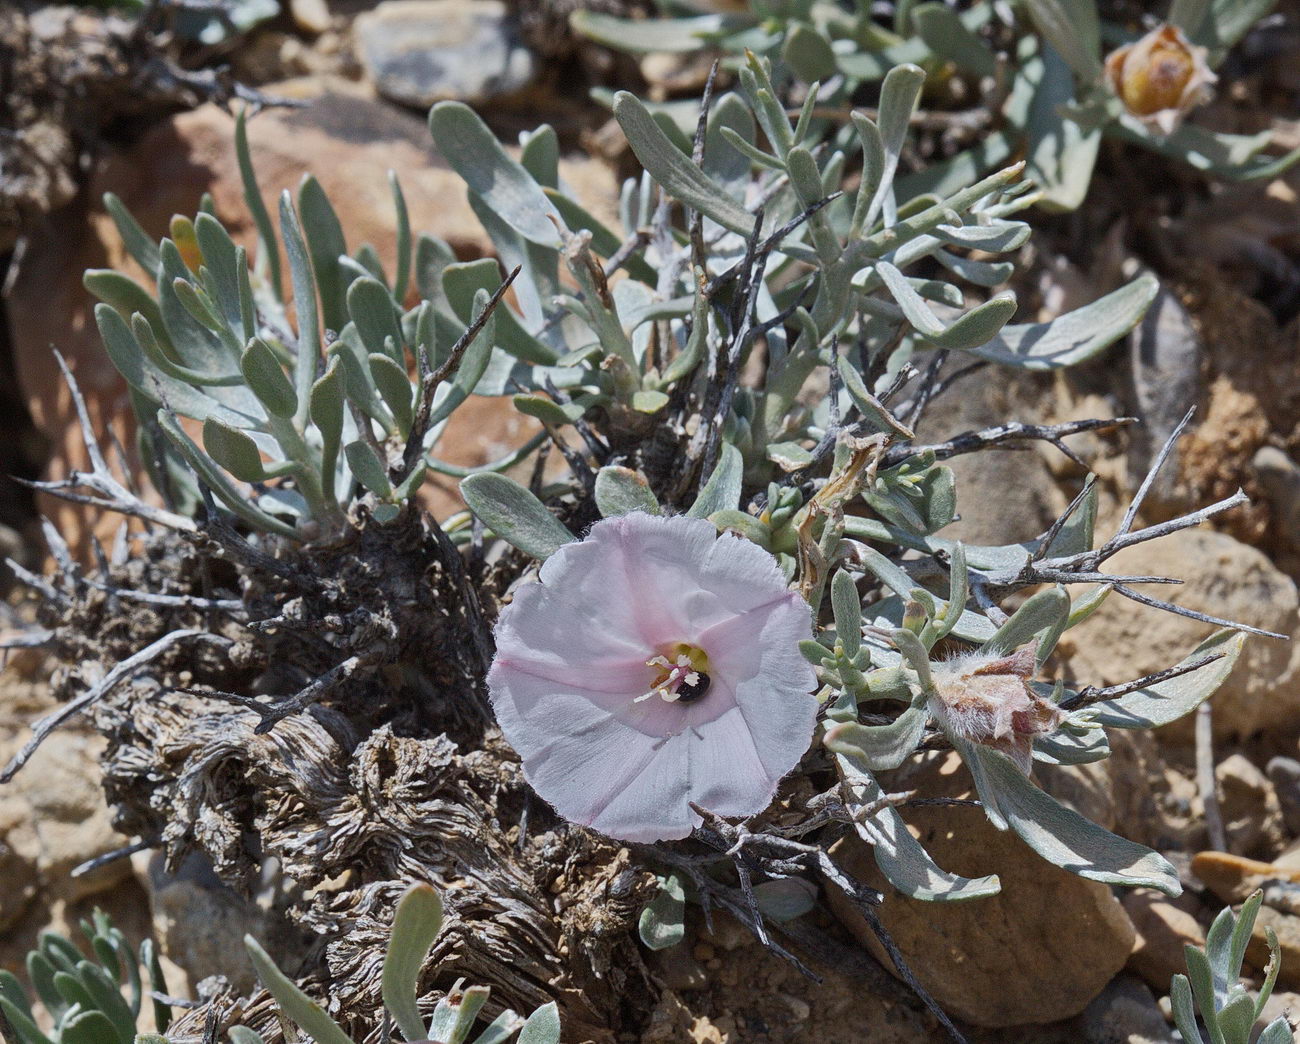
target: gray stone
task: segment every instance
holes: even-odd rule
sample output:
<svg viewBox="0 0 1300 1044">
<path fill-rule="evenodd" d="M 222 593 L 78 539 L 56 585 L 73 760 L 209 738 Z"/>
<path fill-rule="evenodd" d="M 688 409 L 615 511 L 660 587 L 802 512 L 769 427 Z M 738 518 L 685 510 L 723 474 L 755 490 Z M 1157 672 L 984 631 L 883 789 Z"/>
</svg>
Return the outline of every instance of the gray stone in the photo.
<svg viewBox="0 0 1300 1044">
<path fill-rule="evenodd" d="M 1273 523 L 1279 535 L 1293 546 L 1300 546 L 1300 466 L 1282 450 L 1272 446 L 1264 446 L 1257 450 L 1252 460 L 1252 464 L 1267 495 L 1272 509 Z"/>
<path fill-rule="evenodd" d="M 525 90 L 535 77 L 536 61 L 522 41 L 518 24 L 500 0 L 389 0 L 357 18 L 354 27 L 361 61 L 380 94 L 399 103 L 423 109 L 443 100 L 458 100 L 473 104 L 496 100 Z"/>
<path fill-rule="evenodd" d="M 1120 975 L 1110 982 L 1100 995 L 1089 1004 L 1082 1015 L 1084 1044 L 1173 1044 L 1175 1038 L 1169 1029 L 1151 990 L 1137 978 L 1129 975 Z"/>
<path fill-rule="evenodd" d="M 1273 785 L 1280 805 L 1286 826 L 1293 836 L 1300 835 L 1300 760 L 1279 756 L 1271 759 L 1266 766 L 1266 773 Z"/>
</svg>

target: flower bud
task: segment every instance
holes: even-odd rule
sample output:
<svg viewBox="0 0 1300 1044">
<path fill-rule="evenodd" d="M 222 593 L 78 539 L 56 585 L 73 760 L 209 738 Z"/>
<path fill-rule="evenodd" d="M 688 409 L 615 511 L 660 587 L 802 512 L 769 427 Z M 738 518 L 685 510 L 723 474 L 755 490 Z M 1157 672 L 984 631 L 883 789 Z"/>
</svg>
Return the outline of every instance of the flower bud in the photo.
<svg viewBox="0 0 1300 1044">
<path fill-rule="evenodd" d="M 1164 24 L 1134 43 L 1119 48 L 1108 56 L 1105 65 L 1105 76 L 1109 85 L 1122 101 L 1129 114 L 1163 134 L 1172 133 L 1190 111 L 1209 97 L 1209 87 L 1217 78 L 1206 62 L 1206 49 L 1191 44 L 1179 28 Z"/>
<path fill-rule="evenodd" d="M 1054 704 L 1038 695 L 1029 683 L 1035 671 L 1037 642 L 1022 647 L 1009 655 L 969 653 L 932 665 L 934 691 L 930 701 L 931 711 L 950 735 L 994 748 L 1007 754 L 1027 776 L 1032 765 L 1032 741 L 1035 736 L 1054 731 L 1065 716 Z"/>
</svg>

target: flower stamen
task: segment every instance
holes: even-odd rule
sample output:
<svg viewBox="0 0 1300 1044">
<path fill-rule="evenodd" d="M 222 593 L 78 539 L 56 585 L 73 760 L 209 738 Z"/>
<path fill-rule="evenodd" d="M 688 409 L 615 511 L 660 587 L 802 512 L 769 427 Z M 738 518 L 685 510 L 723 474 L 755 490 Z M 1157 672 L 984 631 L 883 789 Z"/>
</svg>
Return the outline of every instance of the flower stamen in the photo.
<svg viewBox="0 0 1300 1044">
<path fill-rule="evenodd" d="M 655 668 L 657 673 L 650 690 L 634 698 L 634 703 L 640 703 L 656 695 L 666 702 L 677 702 L 688 703 L 700 698 L 707 692 L 710 682 L 708 674 L 708 656 L 699 647 L 682 643 L 677 643 L 646 661 L 646 666 Z"/>
</svg>

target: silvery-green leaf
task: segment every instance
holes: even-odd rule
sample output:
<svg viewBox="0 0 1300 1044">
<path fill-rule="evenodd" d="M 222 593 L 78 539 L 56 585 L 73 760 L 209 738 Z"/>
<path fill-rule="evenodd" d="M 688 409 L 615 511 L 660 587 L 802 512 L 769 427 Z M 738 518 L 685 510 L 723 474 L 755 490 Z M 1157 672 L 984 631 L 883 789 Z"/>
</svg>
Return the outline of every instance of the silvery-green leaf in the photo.
<svg viewBox="0 0 1300 1044">
<path fill-rule="evenodd" d="M 865 420 L 876 430 L 882 432 L 891 432 L 907 439 L 914 438 L 914 432 L 896 419 L 870 392 L 856 366 L 845 356 L 839 360 L 839 368 L 846 392 Z"/>
<path fill-rule="evenodd" d="M 777 922 L 792 920 L 809 912 L 815 907 L 819 889 L 810 881 L 797 877 L 786 877 L 762 882 L 754 886 L 754 894 L 760 909 L 765 916 Z"/>
<path fill-rule="evenodd" d="M 235 427 L 248 427 L 257 423 L 258 418 L 235 412 L 187 383 L 174 378 L 150 364 L 126 321 L 109 305 L 101 303 L 95 307 L 95 317 L 101 336 L 110 359 L 129 385 L 151 402 L 157 404 L 165 398 L 171 408 L 185 416 L 202 421 L 211 416 Z"/>
<path fill-rule="evenodd" d="M 455 1044 L 466 1041 L 471 1030 L 490 994 L 489 987 L 471 986 L 465 988 L 457 994 L 450 994 L 438 1002 L 430 1022 L 428 1037 L 431 1041 L 445 1041 Z"/>
<path fill-rule="evenodd" d="M 787 30 L 782 51 L 782 58 L 799 79 L 808 84 L 827 81 L 838 72 L 836 56 L 827 37 L 807 23 L 794 21 Z"/>
<path fill-rule="evenodd" d="M 345 294 L 353 276 L 339 265 L 339 257 L 348 255 L 347 245 L 339 219 L 320 184 L 313 175 L 307 174 L 298 189 L 298 209 L 320 296 L 322 318 L 326 327 L 338 334 L 348 322 Z"/>
<path fill-rule="evenodd" d="M 1126 113 L 1108 127 L 1108 132 L 1124 139 L 1138 143 L 1158 153 L 1176 158 L 1199 170 L 1221 177 L 1237 180 L 1271 179 L 1283 173 L 1300 160 L 1300 147 L 1280 156 L 1259 156 L 1260 152 L 1271 144 L 1273 139 L 1270 130 L 1250 135 L 1219 133 L 1191 123 L 1183 123 L 1170 135 L 1160 135 Z"/>
<path fill-rule="evenodd" d="M 732 27 L 748 23 L 752 19 L 733 15 L 711 14 L 680 18 L 629 19 L 580 8 L 570 13 L 570 25 L 575 32 L 596 42 L 626 53 L 637 54 L 661 53 L 680 54 L 696 53 L 706 46 L 706 40 Z"/>
<path fill-rule="evenodd" d="M 1038 636 L 1055 633 L 1059 636 L 1059 632 L 1068 615 L 1071 603 L 1069 596 L 1062 586 L 1057 586 L 1037 592 L 1025 601 L 982 647 L 982 651 L 988 652 L 1009 653 Z"/>
<path fill-rule="evenodd" d="M 305 422 L 312 385 L 316 379 L 321 347 L 321 337 L 318 314 L 316 285 L 311 263 L 289 192 L 285 190 L 280 199 L 280 218 L 282 235 L 289 267 L 298 332 L 294 381 L 298 402 L 298 420 L 300 425 Z"/>
<path fill-rule="evenodd" d="M 949 245 L 965 247 L 997 253 L 1015 251 L 1027 241 L 1032 231 L 1025 222 L 996 220 L 988 223 L 959 226 L 941 225 L 934 230 L 934 235 Z"/>
<path fill-rule="evenodd" d="M 748 513 L 738 510 L 723 509 L 708 516 L 720 533 L 733 533 L 756 544 L 766 550 L 771 550 L 771 539 L 772 533 L 770 527 Z"/>
<path fill-rule="evenodd" d="M 374 385 L 368 362 L 368 354 L 353 324 L 349 323 L 328 349 L 328 357 L 339 361 L 345 384 L 347 399 L 361 409 L 366 415 L 379 423 L 389 434 L 395 434 L 395 426 Z"/>
<path fill-rule="evenodd" d="M 1032 94 L 1026 121 L 1028 136 L 1027 154 L 1030 174 L 1041 190 L 1041 202 L 1047 209 L 1065 211 L 1075 210 L 1082 202 L 1090 184 L 1101 137 L 1100 129 L 1087 129 L 1062 114 L 1062 109 L 1072 104 L 1075 98 L 1075 80 L 1070 68 L 1051 45 L 1046 43 L 1040 53 L 1023 61 L 1019 74 Z"/>
<path fill-rule="evenodd" d="M 1276 6 L 1277 0 L 1212 0 L 1210 7 L 1210 17 L 1201 21 L 1198 35 L 1193 38 L 1193 42 L 1209 47 L 1218 55 L 1234 45 Z"/>
<path fill-rule="evenodd" d="M 293 418 L 298 406 L 296 393 L 280 363 L 268 345 L 259 338 L 252 338 L 241 358 L 241 370 L 248 385 L 270 413 L 281 418 Z"/>
<path fill-rule="evenodd" d="M 81 960 L 77 966 L 77 974 L 97 1013 L 102 1015 L 108 1022 L 107 1030 L 115 1032 L 118 1041 L 122 1044 L 129 1044 L 135 1037 L 135 1015 L 128 1006 L 118 984 L 110 979 L 105 971 L 97 965 L 87 960 Z M 95 1035 L 85 1038 L 97 1044 L 106 1044 L 112 1037 L 104 1038 L 102 1026 L 96 1029 Z M 64 1031 L 65 1036 L 68 1028 L 65 1022 Z"/>
<path fill-rule="evenodd" d="M 620 91 L 614 98 L 614 112 L 638 160 L 666 192 L 731 231 L 748 237 L 753 232 L 755 219 L 704 173 L 670 141 L 654 118 L 641 102 L 628 92 Z"/>
<path fill-rule="evenodd" d="M 395 910 L 390 939 L 385 955 L 381 978 L 381 990 L 383 1002 L 405 1039 L 411 1043 L 429 1038 L 418 1008 L 416 990 L 422 965 L 442 925 L 443 905 L 437 890 L 427 884 L 417 884 L 409 888 L 399 900 Z"/>
<path fill-rule="evenodd" d="M 706 130 L 703 162 L 705 173 L 736 199 L 743 199 L 750 180 L 752 162 L 749 153 L 737 148 L 733 143 L 736 138 L 752 146 L 756 131 L 753 115 L 738 95 L 729 91 L 718 99 L 710 112 Z M 731 133 L 724 135 L 724 129 Z"/>
<path fill-rule="evenodd" d="M 1195 1007 L 1191 988 L 1188 978 L 1182 974 L 1175 974 L 1171 982 L 1170 999 L 1175 1025 L 1185 1041 L 1198 1042 L 1201 1038 L 1197 1023 Z M 1287 1044 L 1293 1044 L 1288 1038 Z"/>
<path fill-rule="evenodd" d="M 935 54 L 952 61 L 961 69 L 982 77 L 993 77 L 997 71 L 997 60 L 981 38 L 969 29 L 954 10 L 939 2 L 930 2 L 917 5 L 911 9 L 911 18 L 917 34 Z"/>
<path fill-rule="evenodd" d="M 455 408 L 476 390 L 493 356 L 497 324 L 497 310 L 493 310 L 481 326 L 478 333 L 465 351 L 445 396 L 437 399 L 430 415 L 430 426 L 437 425 L 451 415 Z M 476 293 L 471 323 L 486 310 L 489 299 L 488 291 L 481 289 Z"/>
<path fill-rule="evenodd" d="M 870 257 L 882 257 L 897 250 L 914 239 L 929 233 L 941 225 L 952 224 L 954 214 L 963 215 L 976 203 L 997 192 L 1004 191 L 1021 177 L 1024 163 L 1017 163 L 991 174 L 974 184 L 959 189 L 943 199 L 914 213 L 908 213 L 896 223 L 875 233 L 859 243 L 855 252 Z"/>
<path fill-rule="evenodd" d="M 394 298 L 400 304 L 405 300 L 409 284 L 411 268 L 411 233 L 408 208 L 395 171 L 389 170 L 388 176 L 394 207 L 396 231 L 395 244 L 397 259 L 393 285 Z"/>
<path fill-rule="evenodd" d="M 1042 37 L 1057 50 L 1084 84 L 1092 84 L 1100 81 L 1102 73 L 1100 58 L 1100 26 L 1094 0 L 1025 0 L 1031 18 Z"/>
<path fill-rule="evenodd" d="M 936 249 L 931 256 L 946 268 L 953 272 L 966 281 L 985 287 L 994 287 L 1006 282 L 1015 271 L 1015 265 L 1010 262 L 996 262 L 980 261 L 954 254 L 942 249 Z"/>
<path fill-rule="evenodd" d="M 382 500 L 391 500 L 393 492 L 385 464 L 379 460 L 371 446 L 359 439 L 348 444 L 344 449 L 349 468 L 355 478 L 364 486 Z"/>
<path fill-rule="evenodd" d="M 501 538 L 533 557 L 544 559 L 564 545 L 573 541 L 574 537 L 529 490 L 505 476 L 493 473 L 480 473 L 465 479 L 460 486 L 462 496 L 473 512 Z"/>
<path fill-rule="evenodd" d="M 1104 730 L 1099 728 L 1087 729 L 1064 726 L 1053 732 L 1036 737 L 1033 742 L 1033 754 L 1034 760 L 1053 765 L 1072 765 L 1092 763 L 1106 759 L 1110 754 L 1110 747 Z"/>
<path fill-rule="evenodd" d="M 146 320 L 160 341 L 170 349 L 170 343 L 160 309 L 155 299 L 134 280 L 119 272 L 109 269 L 90 269 L 83 274 L 83 284 L 87 290 L 101 301 L 111 306 L 125 319 L 129 320 L 133 314 L 138 313 Z"/>
<path fill-rule="evenodd" d="M 204 449 L 213 460 L 237 479 L 247 482 L 262 481 L 266 476 L 260 453 L 255 443 L 248 435 L 236 428 L 224 424 L 210 417 L 203 424 Z"/>
<path fill-rule="evenodd" d="M 833 577 L 831 583 L 831 596 L 833 616 L 836 630 L 836 638 L 846 657 L 854 658 L 861 647 L 862 631 L 862 604 L 853 576 L 846 570 L 840 569 Z"/>
<path fill-rule="evenodd" d="M 941 870 L 921 845 L 911 834 L 901 816 L 893 806 L 887 806 L 870 818 L 854 822 L 856 831 L 872 848 L 877 865 L 891 885 L 910 898 L 926 901 L 960 901 L 985 897 L 1000 892 L 1000 881 L 996 875 L 967 879 Z M 836 760 L 857 804 L 868 805 L 883 797 L 883 791 L 859 757 L 851 754 L 836 754 Z"/>
<path fill-rule="evenodd" d="M 328 1016 L 320 1005 L 313 1001 L 286 976 L 280 970 L 252 936 L 246 935 L 243 942 L 259 979 L 275 1000 L 286 1017 L 303 1031 L 317 1044 L 352 1044 L 349 1038 Z"/>
<path fill-rule="evenodd" d="M 604 466 L 597 472 L 594 493 L 597 505 L 603 517 L 611 517 L 638 511 L 650 514 L 660 514 L 660 506 L 646 479 L 639 473 L 627 467 L 613 466 Z"/>
<path fill-rule="evenodd" d="M 778 465 L 783 471 L 790 472 L 795 471 L 806 466 L 812 462 L 813 458 L 811 451 L 798 442 L 781 442 L 767 445 L 765 454 L 767 459 Z"/>
<path fill-rule="evenodd" d="M 443 289 L 457 316 L 464 322 L 470 322 L 476 294 L 480 291 L 494 292 L 501 284 L 500 267 L 495 259 L 482 259 L 478 261 L 448 265 L 443 272 Z M 559 354 L 554 348 L 534 337 L 524 329 L 508 306 L 503 301 L 494 311 L 496 330 L 495 344 L 520 360 L 541 365 L 552 365 L 558 360 Z"/>
<path fill-rule="evenodd" d="M 713 471 L 686 513 L 689 517 L 706 518 L 719 511 L 738 509 L 744 466 L 743 456 L 737 448 L 723 441 L 719 447 L 718 458 Z"/>
<path fill-rule="evenodd" d="M 78 1009 L 69 1015 L 60 1027 L 60 1044 L 124 1044 L 113 1023 L 101 1010 L 83 1010 L 91 1005 L 78 1005 Z"/>
<path fill-rule="evenodd" d="M 198 476 L 226 506 L 234 514 L 256 529 L 274 533 L 292 539 L 297 539 L 296 530 L 249 503 L 245 491 L 236 487 L 222 470 L 185 432 L 173 413 L 160 408 L 157 415 L 157 421 L 163 432 Z"/>
<path fill-rule="evenodd" d="M 235 150 L 246 204 L 257 228 L 259 241 L 257 262 L 259 267 L 265 265 L 269 274 L 274 300 L 279 302 L 283 297 L 280 257 L 274 228 L 269 213 L 257 184 L 248 143 L 246 126 L 247 110 L 243 109 L 236 115 L 235 137 Z"/>
<path fill-rule="evenodd" d="M 517 1040 L 517 1044 L 559 1044 L 561 1031 L 561 1026 L 556 1002 L 550 1002 L 534 1011 L 526 1021 Z"/>
<path fill-rule="evenodd" d="M 926 709 L 923 705 L 907 707 L 892 723 L 886 725 L 868 726 L 855 722 L 843 722 L 830 729 L 824 739 L 825 747 L 838 754 L 853 754 L 859 757 L 865 767 L 873 771 L 885 771 L 897 768 L 916 751 L 923 735 L 928 717 Z"/>
<path fill-rule="evenodd" d="M 642 943 L 652 950 L 662 950 L 681 942 L 685 936 L 684 916 L 685 912 L 684 891 L 681 882 L 675 874 L 659 878 L 659 888 L 653 900 L 643 908 L 638 923 L 639 935 Z"/>
<path fill-rule="evenodd" d="M 103 195 L 103 204 L 113 221 L 127 251 L 146 273 L 153 277 L 157 276 L 161 262 L 158 248 L 155 242 L 142 228 L 118 196 L 110 192 Z"/>
<path fill-rule="evenodd" d="M 1255 1044 L 1294 1044 L 1294 1035 L 1290 1024 L 1285 1016 L 1279 1016 L 1273 1022 L 1269 1023 L 1256 1040 Z"/>
<path fill-rule="evenodd" d="M 1016 310 L 1015 294 L 1006 292 L 995 296 L 983 304 L 966 312 L 947 326 L 942 323 L 926 303 L 911 287 L 898 269 L 883 260 L 877 262 L 877 269 L 886 287 L 917 332 L 934 344 L 948 349 L 973 349 L 986 344 L 1004 327 Z"/>
<path fill-rule="evenodd" d="M 1218 654 L 1220 658 L 1197 670 L 1093 706 L 1086 711 L 1094 720 L 1108 727 L 1132 729 L 1148 729 L 1167 724 L 1191 712 L 1214 693 L 1233 670 L 1246 638 L 1243 633 L 1224 629 L 1217 632 L 1201 643 L 1179 666 L 1187 664 Z"/>
<path fill-rule="evenodd" d="M 559 176 L 559 140 L 554 128 L 546 123 L 532 131 L 520 134 L 520 163 L 529 174 L 544 190 L 557 188 Z"/>
<path fill-rule="evenodd" d="M 449 310 L 449 305 L 442 289 L 442 275 L 446 267 L 457 262 L 457 258 L 453 250 L 445 241 L 422 234 L 417 240 L 415 256 L 415 276 L 419 292 L 422 298 L 440 309 Z"/>
<path fill-rule="evenodd" d="M 1198 39 L 1198 31 L 1211 7 L 1210 0 L 1173 0 L 1167 19 L 1168 23 L 1182 29 L 1185 35 L 1195 43 Z M 1270 6 L 1275 0 L 1267 0 Z"/>
<path fill-rule="evenodd" d="M 1174 897 L 1182 892 L 1176 870 L 1158 853 L 1115 835 L 1062 805 L 1032 783 L 1004 753 L 980 745 L 971 745 L 982 772 L 984 785 L 979 788 L 983 800 L 990 796 L 1010 827 L 1036 852 L 1051 863 L 1087 879 L 1115 885 L 1152 887 Z"/>
<path fill-rule="evenodd" d="M 1205 1018 L 1207 1026 L 1210 1030 L 1212 1044 L 1225 1044 L 1222 1034 L 1218 1030 L 1216 1015 L 1216 991 L 1212 970 L 1207 957 L 1201 950 L 1191 945 L 1185 945 L 1184 951 L 1188 974 L 1196 1004 Z"/>
<path fill-rule="evenodd" d="M 1093 357 L 1129 332 L 1142 318 L 1158 290 L 1158 282 L 1153 275 L 1144 274 L 1123 287 L 1089 304 L 1045 323 L 1007 325 L 985 344 L 968 349 L 972 354 L 989 361 L 1030 370 L 1049 370 L 1075 365 Z"/>
<path fill-rule="evenodd" d="M 516 409 L 527 416 L 531 416 L 550 426 L 561 427 L 572 423 L 581 417 L 585 411 L 583 405 L 577 402 L 560 403 L 540 395 L 515 395 L 512 401 Z"/>
<path fill-rule="evenodd" d="M 561 240 L 554 221 L 559 216 L 538 184 L 522 166 L 508 156 L 495 137 L 473 110 L 462 103 L 449 101 L 435 104 L 429 113 L 429 125 L 435 143 L 445 160 L 462 178 L 471 190 L 481 196 L 498 215 L 527 240 L 546 247 L 560 248 Z"/>
<path fill-rule="evenodd" d="M 216 218 L 208 214 L 199 214 L 194 223 L 197 240 L 203 258 L 204 280 L 205 287 L 215 305 L 218 316 L 238 341 L 243 331 L 240 282 L 241 270 L 245 268 L 241 263 L 238 249 L 225 228 Z"/>
<path fill-rule="evenodd" d="M 878 127 L 883 148 L 884 160 L 875 192 L 861 221 L 855 218 L 855 225 L 869 230 L 881 212 L 886 199 L 893 190 L 893 181 L 901 153 L 909 131 L 911 117 L 916 107 L 925 78 L 924 72 L 917 65 L 901 64 L 890 70 L 885 77 L 882 85 L 878 117 Z"/>
<path fill-rule="evenodd" d="M 414 387 L 406 370 L 392 359 L 391 354 L 371 353 L 368 358 L 372 377 L 376 387 L 393 416 L 401 433 L 409 432 L 414 416 Z"/>
<path fill-rule="evenodd" d="M 347 309 L 357 332 L 368 353 L 389 354 L 395 364 L 401 361 L 400 349 L 405 340 L 401 329 L 398 310 L 388 289 L 378 280 L 371 278 L 358 278 L 351 283 L 347 293 Z M 395 354 L 392 350 L 392 346 L 398 349 Z"/>
</svg>

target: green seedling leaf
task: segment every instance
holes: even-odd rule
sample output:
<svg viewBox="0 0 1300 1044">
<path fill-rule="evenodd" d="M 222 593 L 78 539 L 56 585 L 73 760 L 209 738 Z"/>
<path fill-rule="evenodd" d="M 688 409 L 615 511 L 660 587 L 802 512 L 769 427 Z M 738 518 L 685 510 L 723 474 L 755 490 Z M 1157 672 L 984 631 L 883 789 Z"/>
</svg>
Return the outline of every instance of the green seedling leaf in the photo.
<svg viewBox="0 0 1300 1044">
<path fill-rule="evenodd" d="M 481 473 L 466 478 L 460 485 L 462 496 L 473 512 L 500 537 L 526 553 L 543 560 L 564 545 L 573 541 L 574 537 L 529 490 L 505 476 L 493 473 Z"/>
<path fill-rule="evenodd" d="M 790 921 L 809 912 L 815 907 L 818 891 L 816 885 L 804 878 L 788 877 L 762 882 L 754 886 L 754 894 L 760 909 L 765 916 L 778 922 Z"/>
<path fill-rule="evenodd" d="M 204 448 L 213 460 L 237 479 L 246 482 L 256 482 L 264 480 L 266 476 L 260 452 L 255 442 L 246 433 L 208 417 L 203 426 Z"/>
<path fill-rule="evenodd" d="M 1007 323 L 1016 310 L 1015 295 L 1009 292 L 996 295 L 988 301 L 960 316 L 949 326 L 944 325 L 896 267 L 882 260 L 876 266 L 882 280 L 912 326 L 927 340 L 938 346 L 950 349 L 972 349 L 989 343 Z"/>
<path fill-rule="evenodd" d="M 637 158 L 654 179 L 671 195 L 731 231 L 746 236 L 753 233 L 755 218 L 704 173 L 672 143 L 651 114 L 639 100 L 625 90 L 615 94 L 614 112 Z"/>
<path fill-rule="evenodd" d="M 843 722 L 831 728 L 823 739 L 826 747 L 835 753 L 856 756 L 871 772 L 896 769 L 917 750 L 929 716 L 922 705 L 908 707 L 890 725 L 866 726 L 856 722 Z"/>
<path fill-rule="evenodd" d="M 1205 640 L 1178 665 L 1182 666 L 1216 655 L 1218 659 L 1197 670 L 1093 706 L 1085 712 L 1094 720 L 1108 727 L 1131 729 L 1151 729 L 1167 724 L 1191 712 L 1212 695 L 1231 673 L 1247 638 L 1243 633 L 1229 630 L 1220 630 Z"/>
<path fill-rule="evenodd" d="M 338 333 L 348 321 L 345 297 L 352 275 L 341 267 L 339 258 L 347 255 L 348 249 L 341 225 L 334 209 L 317 179 L 309 174 L 304 177 L 298 191 L 298 209 L 307 246 L 320 295 L 322 318 L 326 328 Z"/>
<path fill-rule="evenodd" d="M 279 1005 L 285 1016 L 318 1044 L 352 1044 L 347 1035 L 330 1019 L 321 1006 L 311 999 L 277 967 L 252 935 L 245 935 L 244 943 L 258 978 Z"/>
<path fill-rule="evenodd" d="M 381 986 L 383 1002 L 406 1040 L 412 1043 L 429 1039 L 417 1004 L 417 986 L 421 968 L 442 925 L 443 905 L 438 890 L 427 884 L 416 884 L 407 890 L 398 902 L 394 916 L 390 940 L 383 964 Z"/>
<path fill-rule="evenodd" d="M 854 578 L 848 571 L 841 569 L 833 576 L 831 584 L 831 599 L 836 632 L 836 639 L 846 657 L 853 659 L 861 648 L 862 630 L 862 613 L 861 598 L 857 590 Z"/>
<path fill-rule="evenodd" d="M 1115 885 L 1152 887 L 1174 897 L 1182 892 L 1176 870 L 1158 853 L 1115 835 L 1060 804 L 1032 783 L 1005 754 L 984 746 L 963 744 L 963 760 L 972 753 L 982 771 L 975 776 L 982 800 L 996 808 L 1010 826 L 1031 848 L 1050 862 L 1084 878 Z"/>
<path fill-rule="evenodd" d="M 276 356 L 267 344 L 259 338 L 252 338 L 241 358 L 241 370 L 248 385 L 261 402 L 271 414 L 286 419 L 293 417 L 298 407 L 297 393 Z"/>
<path fill-rule="evenodd" d="M 379 460 L 371 446 L 360 439 L 348 444 L 344 449 L 349 468 L 354 476 L 372 493 L 381 499 L 387 501 L 392 499 L 393 491 L 384 463 Z"/>
<path fill-rule="evenodd" d="M 721 510 L 738 510 L 744 466 L 743 456 L 737 448 L 725 442 L 720 445 L 719 457 L 711 475 L 686 513 L 689 517 L 706 518 Z"/>
<path fill-rule="evenodd" d="M 161 261 L 157 244 L 142 228 L 119 197 L 110 192 L 102 196 L 105 209 L 111 217 L 128 252 L 147 274 L 156 277 L 160 269 Z"/>
<path fill-rule="evenodd" d="M 1093 302 L 1048 322 L 1006 326 L 986 343 L 969 349 L 975 355 L 989 361 L 1030 370 L 1050 370 L 1076 365 L 1095 356 L 1132 330 L 1142 318 L 1158 290 L 1158 282 L 1153 275 L 1144 274 L 1125 286 Z"/>
<path fill-rule="evenodd" d="M 557 1003 L 551 1002 L 534 1011 L 527 1019 L 518 1037 L 517 1044 L 559 1044 L 561 1029 Z"/>
<path fill-rule="evenodd" d="M 556 225 L 560 218 L 540 186 L 522 166 L 508 156 L 492 133 L 472 109 L 462 103 L 449 101 L 435 104 L 429 113 L 429 126 L 436 146 L 447 162 L 462 178 L 471 190 L 483 198 L 491 209 L 527 240 L 539 245 L 558 249 L 562 244 Z"/>
<path fill-rule="evenodd" d="M 595 499 L 603 517 L 611 517 L 638 511 L 656 515 L 660 513 L 660 506 L 646 479 L 639 473 L 629 468 L 617 466 L 604 466 L 597 472 L 595 484 Z"/>
</svg>

